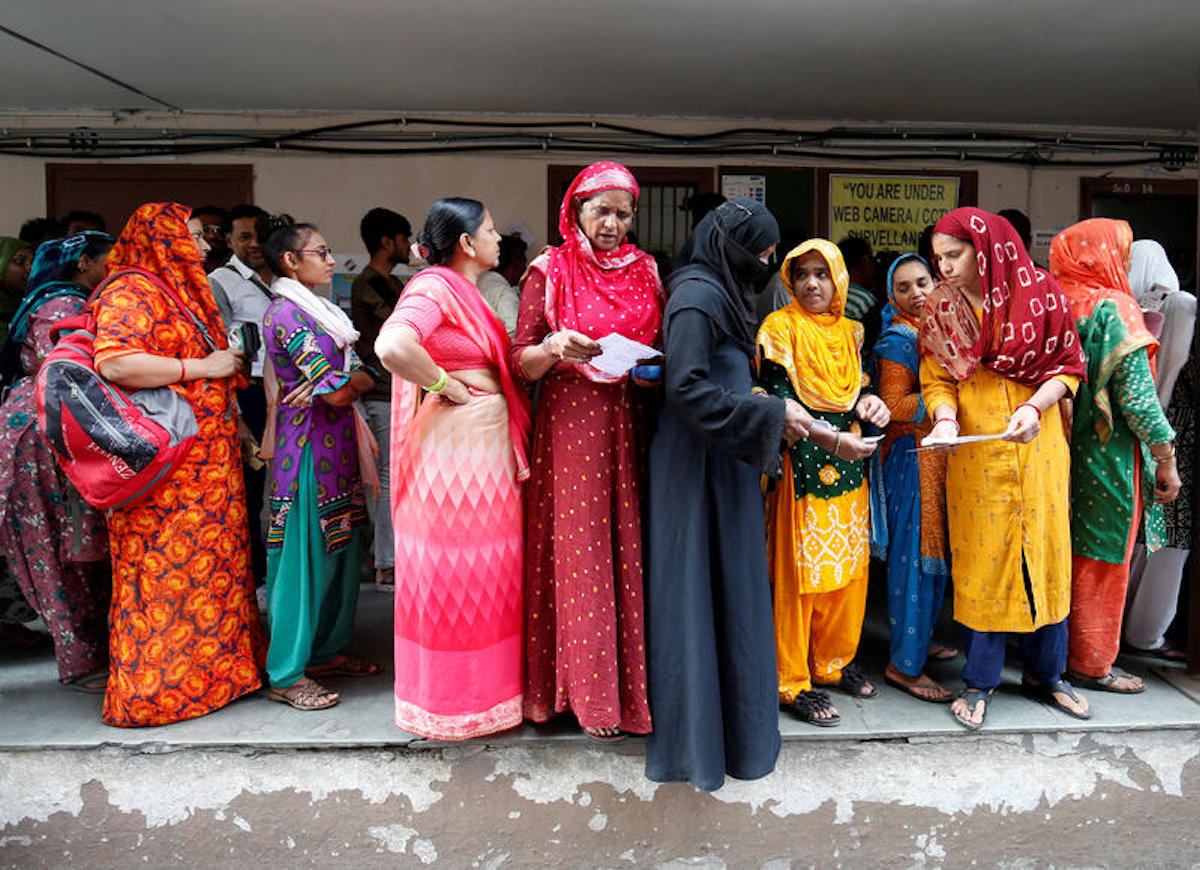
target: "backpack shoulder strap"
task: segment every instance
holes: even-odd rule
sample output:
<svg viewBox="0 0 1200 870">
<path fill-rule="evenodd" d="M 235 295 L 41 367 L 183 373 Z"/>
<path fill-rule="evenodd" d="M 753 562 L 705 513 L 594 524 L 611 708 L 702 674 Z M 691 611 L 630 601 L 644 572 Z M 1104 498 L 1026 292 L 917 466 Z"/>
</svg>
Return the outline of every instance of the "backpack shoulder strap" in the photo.
<svg viewBox="0 0 1200 870">
<path fill-rule="evenodd" d="M 157 276 L 152 273 L 140 268 L 126 268 L 108 275 L 101 284 L 97 286 L 88 300 L 88 309 L 91 310 L 93 303 L 100 293 L 104 289 L 115 279 L 129 275 L 136 275 L 149 281 L 153 284 L 184 314 L 188 317 L 200 333 L 205 342 L 211 350 L 216 350 L 217 346 L 207 326 L 194 314 L 171 288 Z"/>
</svg>

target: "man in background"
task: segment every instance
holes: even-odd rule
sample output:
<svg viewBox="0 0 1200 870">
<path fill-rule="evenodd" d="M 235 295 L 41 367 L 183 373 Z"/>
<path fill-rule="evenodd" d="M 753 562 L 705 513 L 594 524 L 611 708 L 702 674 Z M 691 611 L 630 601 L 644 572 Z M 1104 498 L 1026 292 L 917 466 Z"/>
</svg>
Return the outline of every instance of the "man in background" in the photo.
<svg viewBox="0 0 1200 870">
<path fill-rule="evenodd" d="M 527 243 L 518 235 L 501 235 L 498 267 L 481 276 L 478 283 L 480 295 L 500 320 L 511 338 L 515 335 L 520 299 L 518 284 L 527 266 Z"/>
<path fill-rule="evenodd" d="M 267 415 L 267 405 L 263 382 L 265 352 L 261 338 L 263 317 L 271 301 L 270 286 L 272 276 L 262 254 L 256 224 L 259 218 L 268 216 L 264 210 L 252 205 L 237 205 L 225 217 L 223 231 L 232 253 L 227 263 L 209 274 L 209 282 L 233 344 L 242 348 L 243 325 L 258 334 L 258 352 L 250 359 L 250 382 L 246 388 L 237 392 L 241 422 L 256 443 L 261 443 Z M 262 519 L 263 496 L 266 483 L 266 468 L 247 450 L 242 454 L 250 532 L 252 565 L 257 583 L 265 582 L 266 556 Z M 246 432 L 242 432 L 242 443 L 247 443 Z"/>
<path fill-rule="evenodd" d="M 25 221 L 21 226 L 19 232 L 19 239 L 29 243 L 35 250 L 43 242 L 63 237 L 63 228 L 60 223 L 47 217 L 37 217 Z"/>
<path fill-rule="evenodd" d="M 64 235 L 69 236 L 79 232 L 88 231 L 95 231 L 106 232 L 105 219 L 97 213 L 83 210 L 72 210 L 60 222 L 65 228 Z"/>
<path fill-rule="evenodd" d="M 379 446 L 377 469 L 381 490 L 379 497 L 369 506 L 373 525 L 373 550 L 376 586 L 382 590 L 394 588 L 394 552 L 390 497 L 389 461 L 391 394 L 391 375 L 381 364 L 373 347 L 383 324 L 397 304 L 403 285 L 392 273 L 396 266 L 408 262 L 412 230 L 409 222 L 404 216 L 385 208 L 372 208 L 360 221 L 360 234 L 371 261 L 354 280 L 351 289 L 351 318 L 360 335 L 356 348 L 362 362 L 375 371 L 374 387 L 361 397 L 363 413 Z"/>
<path fill-rule="evenodd" d="M 205 271 L 211 273 L 227 263 L 232 255 L 223 227 L 227 214 L 226 209 L 213 205 L 204 205 L 193 210 L 192 217 L 201 221 L 205 241 L 209 244 L 210 249 L 205 258 Z"/>
</svg>

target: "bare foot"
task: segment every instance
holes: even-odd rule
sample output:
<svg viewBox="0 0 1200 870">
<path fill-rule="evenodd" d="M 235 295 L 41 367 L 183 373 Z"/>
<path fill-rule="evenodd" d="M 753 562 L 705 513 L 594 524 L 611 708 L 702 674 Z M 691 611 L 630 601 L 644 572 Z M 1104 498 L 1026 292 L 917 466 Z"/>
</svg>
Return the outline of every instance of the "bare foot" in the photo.
<svg viewBox="0 0 1200 870">
<path fill-rule="evenodd" d="M 897 685 L 909 693 L 923 700 L 934 702 L 944 702 L 952 697 L 952 693 L 924 673 L 918 675 L 914 677 L 905 674 L 889 664 L 885 671 L 885 675 L 889 682 Z"/>
</svg>

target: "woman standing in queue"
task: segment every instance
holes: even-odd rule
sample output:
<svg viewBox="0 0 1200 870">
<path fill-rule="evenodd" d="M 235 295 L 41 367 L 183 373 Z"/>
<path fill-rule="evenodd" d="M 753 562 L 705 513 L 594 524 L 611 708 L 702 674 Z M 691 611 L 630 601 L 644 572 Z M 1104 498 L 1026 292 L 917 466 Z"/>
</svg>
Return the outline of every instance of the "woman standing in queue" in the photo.
<svg viewBox="0 0 1200 870">
<path fill-rule="evenodd" d="M 946 455 L 933 450 L 914 451 L 933 426 L 920 391 L 918 340 L 919 321 L 934 280 L 928 262 L 918 254 L 906 253 L 897 258 L 889 269 L 886 283 L 889 302 L 883 313 L 883 329 L 874 349 L 878 393 L 893 415 L 881 447 L 883 488 L 886 494 L 888 534 L 887 575 L 890 640 L 886 681 L 918 699 L 936 703 L 951 702 L 952 694 L 924 672 L 927 659 L 944 660 L 956 657 L 958 651 L 932 642 L 949 575 L 945 498 Z"/>
<path fill-rule="evenodd" d="M 111 510 L 108 518 L 114 594 L 110 612 L 110 673 L 102 718 L 105 723 L 122 727 L 159 725 L 207 714 L 258 688 L 262 638 L 250 564 L 245 495 L 237 441 L 234 388 L 241 379 L 242 353 L 228 349 L 225 330 L 205 274 L 203 228 L 183 205 L 151 202 L 135 210 L 106 260 L 110 279 L 94 301 L 96 367 L 102 376 L 128 390 L 168 386 L 189 400 L 200 429 L 188 454 L 143 501 Z M 166 284 L 186 307 L 183 311 L 159 285 Z"/>
<path fill-rule="evenodd" d="M 529 474 L 526 450 L 531 426 L 528 399 L 508 369 L 512 342 L 477 290 L 478 278 L 498 263 L 500 237 L 482 202 L 448 197 L 431 205 L 419 241 L 424 259 L 433 265 L 410 280 L 393 315 L 384 323 L 375 347 L 382 364 L 393 373 L 391 472 L 397 572 L 395 596 L 395 714 L 397 727 L 425 738 L 461 741 L 514 727 L 522 721 L 522 484 Z"/>
<path fill-rule="evenodd" d="M 768 261 L 780 239 L 776 219 L 759 202 L 741 197 L 723 204 L 704 217 L 690 238 L 671 277 L 664 321 L 666 402 L 651 449 L 650 470 L 648 621 L 649 700 L 655 726 L 647 745 L 646 777 L 657 782 L 690 781 L 707 792 L 719 788 L 727 775 L 746 780 L 766 776 L 773 768 L 780 748 L 776 664 L 760 479 L 781 475 L 781 448 L 806 435 L 812 419 L 796 401 L 752 393 L 756 290 L 769 274 Z"/>
<path fill-rule="evenodd" d="M 1079 387 L 1073 411 L 1071 494 L 1072 563 L 1073 570 L 1067 678 L 1078 687 L 1129 694 L 1144 691 L 1142 679 L 1116 667 L 1133 548 L 1143 519 L 1148 549 L 1158 550 L 1165 532 L 1161 504 L 1175 499 L 1180 485 L 1175 460 L 1174 433 L 1160 405 L 1149 360 L 1158 347 L 1131 292 L 1126 275 L 1133 232 L 1125 221 L 1098 218 L 1080 222 L 1055 236 L 1050 247 L 1050 270 L 1066 296 L 1088 361 L 1087 379 Z"/>
<path fill-rule="evenodd" d="M 647 345 L 657 344 L 661 322 L 662 290 L 654 257 L 625 241 L 636 214 L 638 183 L 623 165 L 598 162 L 582 170 L 565 193 L 558 217 L 563 243 L 535 258 L 526 274 L 513 356 L 516 370 L 524 381 L 541 383 L 526 504 L 525 605 L 526 647 L 525 716 L 539 723 L 564 710 L 572 710 L 585 734 L 596 741 L 619 740 L 623 732 L 647 733 L 651 726 L 646 687 L 641 510 L 644 490 L 646 387 L 626 376 L 612 377 L 586 364 L 601 350 L 595 340 L 614 332 Z"/>
<path fill-rule="evenodd" d="M 25 295 L 35 253 L 34 245 L 19 238 L 0 236 L 0 342 L 6 337 L 10 322 L 20 305 Z"/>
<path fill-rule="evenodd" d="M 805 241 L 788 253 L 779 274 L 793 302 L 769 315 L 758 332 L 759 381 L 769 394 L 798 401 L 817 422 L 807 440 L 792 445 L 785 457 L 784 475 L 767 496 L 767 550 L 773 588 L 780 705 L 801 720 L 824 728 L 840 724 L 840 716 L 825 690 L 835 689 L 857 699 L 873 698 L 878 691 L 855 660 L 865 615 L 869 559 L 870 509 L 865 459 L 875 452 L 875 444 L 863 440 L 860 421 L 883 427 L 891 420 L 886 403 L 866 390 L 870 380 L 862 370 L 863 325 L 845 315 L 850 280 L 840 249 L 830 241 L 818 238 Z"/>
<path fill-rule="evenodd" d="M 332 281 L 334 258 L 326 242 L 313 225 L 294 223 L 285 216 L 271 220 L 277 225 L 262 244 L 263 257 L 276 277 L 270 288 L 275 298 L 263 316 L 263 341 L 283 398 L 277 410 L 270 499 L 271 520 L 267 538 L 267 592 L 270 644 L 267 657 L 268 697 L 303 711 L 327 709 L 340 698 L 317 680 L 335 676 L 369 677 L 382 672 L 377 663 L 343 652 L 352 635 L 358 596 L 366 510 L 358 464 L 360 431 L 353 402 L 374 385 L 353 348 L 358 335 L 344 311 L 312 291 Z"/>
<path fill-rule="evenodd" d="M 72 689 L 102 695 L 108 679 L 108 611 L 111 583 L 107 568 L 108 538 L 104 514 L 83 501 L 67 479 L 38 428 L 34 378 L 54 344 L 50 331 L 57 321 L 83 313 L 89 296 L 105 275 L 105 259 L 115 240 L 109 234 L 90 231 L 43 243 L 38 249 L 29 281 L 30 290 L 13 318 L 0 358 L 0 376 L 8 393 L 0 409 L 0 545 L 25 597 L 45 623 L 53 640 L 60 681 Z"/>
<path fill-rule="evenodd" d="M 1192 489 L 1197 394 L 1200 384 L 1197 359 L 1191 352 L 1196 316 L 1197 296 L 1180 288 L 1179 281 L 1161 244 L 1149 239 L 1137 239 L 1131 245 L 1128 275 L 1132 294 L 1144 312 L 1159 311 L 1165 320 L 1156 357 L 1159 400 L 1175 433 L 1175 463 L 1181 484 L 1178 496 L 1163 506 L 1165 535 L 1162 547 L 1148 555 L 1143 545 L 1136 545 L 1129 578 L 1129 598 L 1124 620 L 1124 640 L 1132 651 L 1167 661 L 1187 662 L 1187 651 L 1167 640 L 1166 633 L 1176 616 L 1184 571 L 1193 545 Z"/>
<path fill-rule="evenodd" d="M 975 208 L 958 208 L 937 222 L 931 244 L 941 279 L 925 303 L 920 332 L 922 393 L 935 422 L 926 442 L 952 445 L 958 436 L 989 435 L 1002 437 L 954 447 L 948 458 L 946 491 L 954 597 L 954 616 L 962 627 L 966 659 L 963 676 L 966 687 L 950 708 L 957 721 L 971 730 L 981 727 L 1004 665 L 1006 633 L 1018 633 L 1024 662 L 1023 690 L 1077 718 L 1089 718 L 1088 704 L 1062 678 L 1066 660 L 1071 581 L 1070 520 L 1068 502 L 1070 456 L 1058 400 L 1073 395 L 1087 366 L 1066 300 L 1052 278 L 1034 265 L 1015 230 L 1004 218 Z"/>
</svg>

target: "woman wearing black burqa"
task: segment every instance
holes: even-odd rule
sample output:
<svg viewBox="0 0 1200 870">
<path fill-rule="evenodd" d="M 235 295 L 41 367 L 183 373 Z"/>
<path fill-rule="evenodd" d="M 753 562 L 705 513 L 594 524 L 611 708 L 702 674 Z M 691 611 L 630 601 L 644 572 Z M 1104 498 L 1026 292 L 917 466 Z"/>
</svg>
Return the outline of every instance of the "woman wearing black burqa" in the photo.
<svg viewBox="0 0 1200 870">
<path fill-rule="evenodd" d="M 651 450 L 647 611 L 649 696 L 654 729 L 647 746 L 646 776 L 657 782 L 689 781 L 707 792 L 721 787 L 726 774 L 741 779 L 756 779 L 772 771 L 780 748 L 776 664 L 760 476 L 780 474 L 782 445 L 806 436 L 811 419 L 798 403 L 751 392 L 756 319 L 754 305 L 756 286 L 768 273 L 767 262 L 780 238 L 777 222 L 764 206 L 750 199 L 735 199 L 707 214 L 688 241 L 671 276 L 664 320 L 666 402 Z"/>
</svg>

